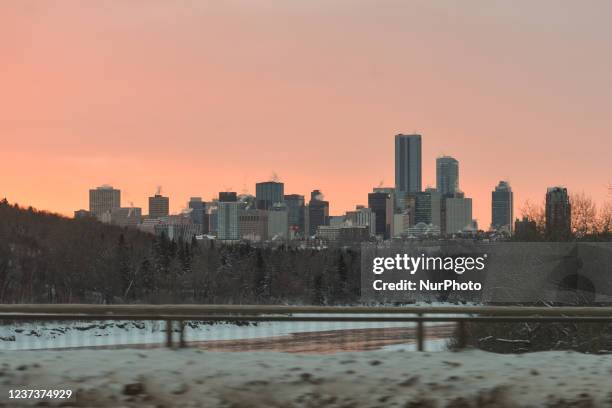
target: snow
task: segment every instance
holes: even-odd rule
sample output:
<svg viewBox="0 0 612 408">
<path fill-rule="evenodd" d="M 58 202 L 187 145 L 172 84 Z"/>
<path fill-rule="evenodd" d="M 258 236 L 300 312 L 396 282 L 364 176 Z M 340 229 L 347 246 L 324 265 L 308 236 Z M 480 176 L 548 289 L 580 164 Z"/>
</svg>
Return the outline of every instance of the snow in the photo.
<svg viewBox="0 0 612 408">
<path fill-rule="evenodd" d="M 77 406 L 148 407 L 342 407 L 476 407 L 508 407 L 525 406 L 586 407 L 607 406 L 612 368 L 612 355 L 586 355 L 573 352 L 546 352 L 523 355 L 498 355 L 476 350 L 457 352 L 442 351 L 434 353 L 404 352 L 398 349 L 352 353 L 311 355 L 270 352 L 245 352 L 231 353 L 209 352 L 192 348 L 180 350 L 157 349 L 137 350 L 0 351 L 0 405 L 17 406 L 16 401 L 7 399 L 9 389 L 37 388 L 70 389 L 75 392 Z M 19 400 L 21 404 L 35 406 L 39 400 Z M 54 406 L 66 401 L 45 401 Z"/>
</svg>

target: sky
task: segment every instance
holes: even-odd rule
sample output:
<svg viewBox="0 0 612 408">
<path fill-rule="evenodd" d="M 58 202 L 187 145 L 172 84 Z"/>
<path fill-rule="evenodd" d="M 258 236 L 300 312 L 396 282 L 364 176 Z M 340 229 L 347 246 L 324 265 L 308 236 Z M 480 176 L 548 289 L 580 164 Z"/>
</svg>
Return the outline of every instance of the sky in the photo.
<svg viewBox="0 0 612 408">
<path fill-rule="evenodd" d="M 515 216 L 526 199 L 541 203 L 547 187 L 561 184 L 573 192 L 585 192 L 601 203 L 607 196 L 612 177 L 612 42 L 612 1 L 598 0 L 583 2 L 562 0 L 516 1 L 480 0 L 321 0 L 299 1 L 273 0 L 118 0 L 98 1 L 66 0 L 2 0 L 0 10 L 0 195 L 20 204 L 69 215 L 75 210 L 88 207 L 88 189 L 108 183 L 122 190 L 122 204 L 147 207 L 147 198 L 161 185 L 163 194 L 171 196 L 171 210 L 180 211 L 192 195 L 210 200 L 223 190 L 254 193 L 255 183 L 277 175 L 285 184 L 285 192 L 304 194 L 319 188 L 330 202 L 330 214 L 337 215 L 367 202 L 367 195 L 376 185 L 394 186 L 394 134 L 415 132 L 423 135 L 423 186 L 435 186 L 435 157 L 448 154 L 460 161 L 460 188 L 474 200 L 474 214 L 482 228 L 490 224 L 491 191 L 500 180 L 509 180 L 514 191 Z"/>
</svg>

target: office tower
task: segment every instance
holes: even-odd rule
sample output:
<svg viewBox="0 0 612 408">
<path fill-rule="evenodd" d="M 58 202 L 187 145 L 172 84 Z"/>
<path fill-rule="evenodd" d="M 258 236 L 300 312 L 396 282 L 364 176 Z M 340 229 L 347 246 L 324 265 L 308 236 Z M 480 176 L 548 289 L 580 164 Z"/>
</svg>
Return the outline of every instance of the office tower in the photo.
<svg viewBox="0 0 612 408">
<path fill-rule="evenodd" d="M 167 217 L 169 214 L 169 198 L 165 197 L 160 194 L 156 194 L 152 197 L 149 197 L 149 218 L 155 219 L 158 218 Z"/>
<path fill-rule="evenodd" d="M 219 192 L 218 201 L 221 202 L 234 202 L 238 201 L 237 194 L 236 192 Z"/>
<path fill-rule="evenodd" d="M 508 181 L 500 181 L 499 183 L 492 192 L 492 217 L 491 228 L 500 231 L 504 230 L 512 234 L 513 224 L 512 226 L 513 218 L 513 193 Z"/>
<path fill-rule="evenodd" d="M 456 195 L 454 196 L 443 198 L 445 205 L 445 217 L 444 227 L 443 234 L 455 234 L 470 230 L 472 226 L 472 199 Z"/>
<path fill-rule="evenodd" d="M 238 209 L 238 226 L 240 239 L 257 242 L 266 240 L 268 237 L 268 211 L 255 209 Z"/>
<path fill-rule="evenodd" d="M 288 211 L 288 206 L 284 203 L 276 203 L 271 207 L 267 213 L 268 215 L 268 226 L 267 231 L 268 235 L 267 238 L 273 240 L 283 240 L 289 238 Z"/>
<path fill-rule="evenodd" d="M 373 192 L 368 194 L 368 206 L 375 214 L 375 224 L 376 226 L 375 231 L 376 235 L 381 236 L 385 239 L 389 239 L 393 233 L 393 215 L 394 203 L 391 194 L 383 192 Z"/>
<path fill-rule="evenodd" d="M 122 227 L 137 227 L 142 221 L 142 209 L 138 207 L 122 207 L 120 208 L 116 208 L 109 212 L 104 213 L 101 217 L 101 221 L 107 223 L 113 224 Z"/>
<path fill-rule="evenodd" d="M 448 156 L 443 156 L 436 159 L 436 187 L 438 192 L 443 196 L 451 195 L 458 191 L 459 175 L 459 169 L 458 162 L 455 158 Z"/>
<path fill-rule="evenodd" d="M 116 189 L 108 185 L 104 185 L 94 189 L 89 189 L 89 211 L 92 216 L 101 217 L 104 213 L 113 211 L 113 209 L 120 208 L 121 194 L 120 190 Z"/>
<path fill-rule="evenodd" d="M 374 236 L 376 235 L 376 224 L 375 220 L 376 216 L 372 209 L 365 207 L 362 205 L 358 205 L 355 211 L 348 211 L 345 217 L 347 225 L 362 226 L 368 226 L 369 235 Z"/>
<path fill-rule="evenodd" d="M 422 166 L 421 161 L 421 135 L 416 134 L 412 135 L 407 135 L 399 134 L 395 136 L 395 192 L 400 208 L 403 203 L 403 199 L 406 194 L 420 192 L 422 176 L 421 173 Z"/>
<path fill-rule="evenodd" d="M 208 215 L 206 211 L 207 203 L 203 201 L 201 197 L 191 197 L 188 206 L 191 211 L 190 214 L 192 220 L 194 224 L 201 225 L 201 229 L 202 233 L 208 233 L 209 229 L 209 219 Z"/>
<path fill-rule="evenodd" d="M 219 201 L 217 211 L 217 236 L 219 240 L 227 240 L 231 241 L 240 239 L 239 220 L 238 218 L 240 209 L 240 203 L 236 201 Z"/>
<path fill-rule="evenodd" d="M 555 240 L 568 240 L 571 236 L 571 206 L 566 188 L 560 187 L 552 187 L 547 189 L 546 200 L 546 235 L 548 239 Z"/>
<path fill-rule="evenodd" d="M 422 223 L 427 225 L 431 224 L 438 227 L 441 227 L 441 195 L 436 189 L 428 188 L 423 192 L 415 193 L 415 224 Z"/>
<path fill-rule="evenodd" d="M 284 194 L 284 184 L 280 182 L 270 181 L 266 182 L 256 183 L 256 203 L 257 209 L 268 210 L 273 204 L 283 202 Z"/>
<path fill-rule="evenodd" d="M 304 232 L 305 204 L 304 196 L 296 194 L 284 195 L 284 201 L 287 207 L 288 213 L 288 219 L 289 229 L 295 234 Z"/>
<path fill-rule="evenodd" d="M 318 226 L 323 225 L 328 225 L 329 207 L 329 203 L 323 199 L 322 193 L 318 190 L 314 190 L 311 192 L 311 196 L 306 213 L 305 228 L 309 236 L 312 236 L 316 234 Z"/>
</svg>

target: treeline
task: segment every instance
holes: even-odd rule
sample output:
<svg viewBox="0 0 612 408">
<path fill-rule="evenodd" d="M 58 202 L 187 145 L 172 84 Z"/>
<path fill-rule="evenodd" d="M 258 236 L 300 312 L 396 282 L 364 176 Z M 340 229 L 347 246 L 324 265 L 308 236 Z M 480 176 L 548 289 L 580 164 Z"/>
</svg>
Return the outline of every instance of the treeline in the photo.
<svg viewBox="0 0 612 408">
<path fill-rule="evenodd" d="M 358 302 L 360 278 L 359 252 L 345 249 L 303 250 L 288 246 L 269 248 L 256 247 L 246 244 L 222 246 L 210 241 L 175 242 L 131 229 L 125 229 L 104 224 L 92 219 L 72 219 L 10 204 L 4 199 L 0 204 L 0 303 L 175 303 L 344 304 Z"/>
</svg>

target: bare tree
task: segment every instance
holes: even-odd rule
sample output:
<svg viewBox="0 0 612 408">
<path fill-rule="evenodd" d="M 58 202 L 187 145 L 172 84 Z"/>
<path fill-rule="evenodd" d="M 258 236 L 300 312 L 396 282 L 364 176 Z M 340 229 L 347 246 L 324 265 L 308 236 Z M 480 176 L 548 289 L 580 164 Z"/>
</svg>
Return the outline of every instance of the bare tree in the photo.
<svg viewBox="0 0 612 408">
<path fill-rule="evenodd" d="M 536 226 L 539 232 L 543 232 L 545 229 L 546 218 L 545 217 L 545 204 L 543 201 L 539 204 L 536 204 L 527 199 L 524 203 L 520 210 L 522 218 L 526 217 L 531 220 L 536 222 Z"/>
<path fill-rule="evenodd" d="M 582 192 L 580 193 L 575 193 L 570 196 L 571 211 L 572 217 L 572 228 L 573 232 L 578 238 L 593 234 L 597 232 L 597 208 L 596 204 L 591 197 Z"/>
</svg>

